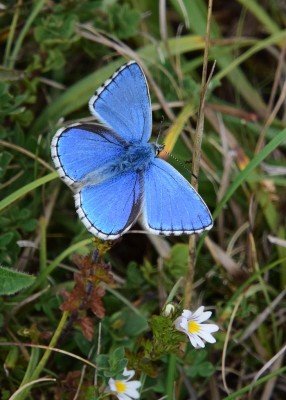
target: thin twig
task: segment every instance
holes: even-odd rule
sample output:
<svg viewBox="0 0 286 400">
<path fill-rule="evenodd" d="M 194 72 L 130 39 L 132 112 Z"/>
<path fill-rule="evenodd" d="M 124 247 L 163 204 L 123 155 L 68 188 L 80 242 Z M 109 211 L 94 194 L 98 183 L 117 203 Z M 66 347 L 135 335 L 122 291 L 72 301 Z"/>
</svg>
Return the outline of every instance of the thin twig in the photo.
<svg viewBox="0 0 286 400">
<path fill-rule="evenodd" d="M 210 41 L 210 30 L 212 11 L 212 7 L 213 1 L 209 0 L 208 7 L 207 25 L 206 30 L 205 46 L 203 67 L 202 76 L 202 86 L 198 120 L 195 138 L 193 158 L 192 171 L 192 185 L 197 189 L 198 185 L 197 180 L 193 176 L 198 176 L 200 164 L 201 152 L 201 146 L 203 134 L 204 126 L 205 97 L 207 88 L 207 77 L 208 57 Z M 189 309 L 191 302 L 193 281 L 195 269 L 196 256 L 195 247 L 196 242 L 195 235 L 191 235 L 189 241 L 189 269 L 186 278 L 184 298 L 184 307 Z"/>
</svg>

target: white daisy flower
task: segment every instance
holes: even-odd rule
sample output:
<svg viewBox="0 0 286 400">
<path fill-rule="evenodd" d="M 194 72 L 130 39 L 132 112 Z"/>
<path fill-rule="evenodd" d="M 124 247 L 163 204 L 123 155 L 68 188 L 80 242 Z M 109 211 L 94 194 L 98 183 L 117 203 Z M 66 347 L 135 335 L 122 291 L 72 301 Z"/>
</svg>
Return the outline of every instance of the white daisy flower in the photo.
<svg viewBox="0 0 286 400">
<path fill-rule="evenodd" d="M 135 375 L 135 371 L 134 370 L 130 370 L 128 371 L 125 367 L 122 375 L 128 378 L 124 380 L 115 380 L 111 378 L 110 378 L 108 383 L 109 385 L 110 390 L 114 392 L 119 400 L 126 400 L 139 399 L 140 394 L 139 394 L 138 390 L 141 386 L 141 382 L 136 380 L 132 381 L 129 380 Z"/>
<path fill-rule="evenodd" d="M 208 311 L 204 312 L 204 306 L 200 306 L 194 313 L 188 310 L 183 310 L 182 315 L 175 320 L 175 327 L 179 330 L 188 335 L 192 345 L 196 348 L 197 347 L 205 348 L 205 343 L 201 340 L 203 339 L 207 342 L 212 343 L 216 342 L 215 338 L 210 334 L 219 330 L 218 326 L 214 324 L 202 324 L 212 316 L 212 312 Z"/>
</svg>

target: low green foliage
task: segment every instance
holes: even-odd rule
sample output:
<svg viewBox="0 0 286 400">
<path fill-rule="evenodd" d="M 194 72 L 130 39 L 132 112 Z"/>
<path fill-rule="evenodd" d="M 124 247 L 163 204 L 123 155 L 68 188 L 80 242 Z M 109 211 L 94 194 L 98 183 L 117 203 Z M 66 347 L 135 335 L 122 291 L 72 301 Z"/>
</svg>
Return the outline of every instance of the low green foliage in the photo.
<svg viewBox="0 0 286 400">
<path fill-rule="evenodd" d="M 0 266 L 0 295 L 11 295 L 16 293 L 32 285 L 35 279 L 36 278 L 25 273 L 20 272 L 11 270 L 7 268 Z M 10 244 L 7 240 L 6 245 Z M 2 242 L 3 244 L 3 239 Z"/>
</svg>

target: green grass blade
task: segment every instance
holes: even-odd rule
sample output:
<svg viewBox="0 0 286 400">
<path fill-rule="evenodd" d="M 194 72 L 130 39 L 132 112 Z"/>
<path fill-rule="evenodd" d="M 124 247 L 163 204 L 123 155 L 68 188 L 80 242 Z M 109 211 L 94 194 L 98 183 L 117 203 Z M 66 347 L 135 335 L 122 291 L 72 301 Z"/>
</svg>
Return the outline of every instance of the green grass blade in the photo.
<svg viewBox="0 0 286 400">
<path fill-rule="evenodd" d="M 222 210 L 225 205 L 234 193 L 243 182 L 245 182 L 249 174 L 274 150 L 282 143 L 286 140 L 286 129 L 284 129 L 273 139 L 263 148 L 263 150 L 254 157 L 244 170 L 242 170 L 235 180 L 231 185 L 225 194 L 223 198 L 215 210 L 213 214 L 214 221 Z"/>
<path fill-rule="evenodd" d="M 256 0 L 238 0 L 243 6 L 253 14 L 256 18 L 265 28 L 270 34 L 276 33 L 280 30 L 279 26 L 270 18 L 268 13 L 264 10 Z"/>
<path fill-rule="evenodd" d="M 1 201 L 0 202 L 0 212 L 4 209 L 9 206 L 14 202 L 18 200 L 22 197 L 26 195 L 26 194 L 58 177 L 58 176 L 57 172 L 53 172 L 28 184 L 21 188 L 16 191 Z"/>
</svg>

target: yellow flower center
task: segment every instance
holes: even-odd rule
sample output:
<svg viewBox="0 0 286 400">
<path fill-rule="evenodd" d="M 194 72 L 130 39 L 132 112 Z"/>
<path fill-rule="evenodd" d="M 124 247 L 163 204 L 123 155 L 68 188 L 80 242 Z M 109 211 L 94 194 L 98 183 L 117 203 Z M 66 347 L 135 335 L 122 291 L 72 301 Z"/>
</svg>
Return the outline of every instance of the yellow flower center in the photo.
<svg viewBox="0 0 286 400">
<path fill-rule="evenodd" d="M 116 389 L 118 393 L 124 393 L 126 390 L 126 384 L 121 381 L 115 381 L 115 383 Z"/>
<path fill-rule="evenodd" d="M 200 325 L 194 321 L 190 320 L 192 321 L 189 321 L 188 326 L 188 332 L 191 333 L 198 333 L 200 330 Z"/>
</svg>

